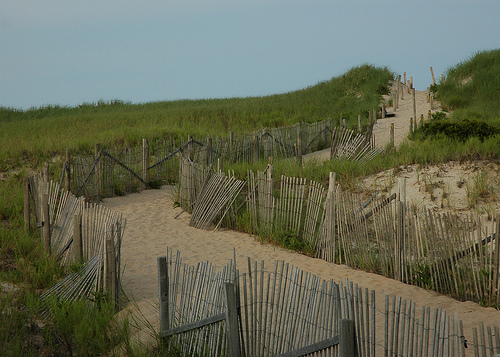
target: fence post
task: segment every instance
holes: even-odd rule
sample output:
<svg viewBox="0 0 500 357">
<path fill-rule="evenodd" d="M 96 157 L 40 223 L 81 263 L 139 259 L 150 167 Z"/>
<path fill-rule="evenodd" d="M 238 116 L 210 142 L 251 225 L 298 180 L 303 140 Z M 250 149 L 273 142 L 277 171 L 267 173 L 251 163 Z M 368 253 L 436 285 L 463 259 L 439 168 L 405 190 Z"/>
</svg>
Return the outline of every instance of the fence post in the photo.
<svg viewBox="0 0 500 357">
<path fill-rule="evenodd" d="M 43 192 L 42 197 L 42 207 L 43 217 L 44 221 L 43 222 L 42 235 L 44 240 L 44 244 L 45 250 L 47 254 L 50 254 L 51 249 L 50 232 L 50 222 L 49 211 L 48 194 Z"/>
<path fill-rule="evenodd" d="M 302 167 L 302 144 L 301 129 L 301 125 L 302 124 L 298 123 L 297 128 L 297 160 L 300 166 L 301 165 Z"/>
<path fill-rule="evenodd" d="M 95 178 L 96 184 L 97 196 L 98 201 L 100 201 L 101 193 L 101 161 L 100 159 L 96 166 L 95 171 Z M 101 150 L 101 146 L 98 142 L 95 145 L 95 159 L 97 160 Z"/>
<path fill-rule="evenodd" d="M 334 157 L 336 149 L 338 133 L 337 134 L 337 129 L 334 129 L 332 132 L 331 148 L 330 155 L 330 159 L 332 159 Z"/>
<path fill-rule="evenodd" d="M 373 122 L 374 124 L 377 123 L 377 110 L 375 109 L 372 110 L 373 113 L 372 118 L 373 118 Z"/>
<path fill-rule="evenodd" d="M 394 147 L 394 123 L 391 123 L 390 130 L 390 141 L 391 147 Z"/>
<path fill-rule="evenodd" d="M 436 83 L 435 77 L 434 74 L 433 69 L 434 68 L 430 67 L 431 75 L 432 75 L 433 85 L 437 84 Z"/>
<path fill-rule="evenodd" d="M 82 235 L 82 216 L 80 215 L 74 215 L 74 252 L 75 262 L 79 264 L 83 263 L 83 256 Z"/>
<path fill-rule="evenodd" d="M 49 162 L 46 162 L 44 166 L 44 182 L 49 183 L 50 181 L 50 171 Z"/>
<path fill-rule="evenodd" d="M 415 90 L 416 89 L 412 88 L 412 96 L 413 100 L 412 98 L 413 104 L 413 112 L 414 116 L 413 116 L 415 119 L 415 121 L 417 116 L 416 111 L 416 103 Z"/>
<path fill-rule="evenodd" d="M 143 180 L 147 183 L 149 180 L 148 170 L 149 162 L 149 147 L 148 142 L 146 138 L 143 138 L 142 143 L 142 176 Z"/>
<path fill-rule="evenodd" d="M 107 234 L 106 241 L 106 258 L 107 278 L 106 276 L 107 292 L 109 298 L 113 299 L 116 308 L 117 299 L 116 298 L 117 294 L 116 283 L 116 263 L 115 258 L 113 230 L 112 229 L 111 234 Z M 104 226 L 107 227 L 107 225 Z"/>
<path fill-rule="evenodd" d="M 168 330 L 169 326 L 169 318 L 168 303 L 169 299 L 168 294 L 169 279 L 168 278 L 168 268 L 166 258 L 166 256 L 161 256 L 157 258 L 158 272 L 159 294 L 159 311 L 160 329 L 160 333 L 163 331 Z M 163 338 L 161 342 L 165 343 L 167 342 L 167 338 Z"/>
<path fill-rule="evenodd" d="M 341 319 L 340 322 L 340 327 L 339 350 L 339 357 L 352 357 L 357 355 L 356 351 L 355 340 L 355 328 L 353 320 Z"/>
<path fill-rule="evenodd" d="M 362 131 L 362 123 L 361 116 L 359 113 L 358 118 L 358 130 L 360 134 Z"/>
<path fill-rule="evenodd" d="M 326 146 L 327 144 L 328 137 L 326 127 L 327 129 L 326 120 L 322 122 L 321 125 L 322 139 L 325 144 Z"/>
<path fill-rule="evenodd" d="M 410 118 L 409 131 L 411 135 L 413 132 L 413 117 Z"/>
<path fill-rule="evenodd" d="M 254 137 L 254 145 L 253 156 L 253 160 L 254 162 L 258 162 L 259 156 L 259 139 L 258 134 L 255 134 Z"/>
<path fill-rule="evenodd" d="M 396 106 L 398 109 L 399 105 L 399 102 L 400 92 L 402 92 L 401 89 L 401 75 L 398 75 L 397 91 L 396 98 L 396 104 L 397 102 Z"/>
<path fill-rule="evenodd" d="M 208 137 L 207 139 L 206 150 L 206 160 L 207 166 L 210 166 L 212 163 L 212 153 L 213 141 L 212 137 Z"/>
<path fill-rule="evenodd" d="M 226 321 L 227 323 L 227 344 L 228 356 L 233 357 L 237 357 L 241 356 L 241 350 L 239 338 L 238 315 L 236 294 L 235 287 L 234 283 L 226 283 L 226 291 L 227 313 Z"/>
<path fill-rule="evenodd" d="M 65 180 L 65 190 L 68 192 L 70 192 L 71 188 L 71 183 L 70 179 L 71 171 L 71 152 L 69 148 L 67 148 L 66 151 L 66 161 Z"/>
<path fill-rule="evenodd" d="M 192 140 L 193 142 L 193 137 L 192 135 L 188 135 L 187 150 L 187 154 L 190 159 L 193 160 L 194 152 L 193 154 L 194 146 Z"/>
<path fill-rule="evenodd" d="M 235 152 L 234 145 L 234 131 L 230 131 L 229 135 L 229 139 L 230 153 L 229 157 L 231 164 L 234 160 L 234 150 Z"/>
<path fill-rule="evenodd" d="M 29 195 L 30 187 L 29 178 L 24 178 L 24 213 L 25 231 L 29 233 L 30 227 L 30 206 Z"/>
<path fill-rule="evenodd" d="M 220 156 L 217 160 L 217 166 L 218 170 L 217 171 L 218 173 L 222 173 L 223 171 L 223 160 Z"/>
</svg>

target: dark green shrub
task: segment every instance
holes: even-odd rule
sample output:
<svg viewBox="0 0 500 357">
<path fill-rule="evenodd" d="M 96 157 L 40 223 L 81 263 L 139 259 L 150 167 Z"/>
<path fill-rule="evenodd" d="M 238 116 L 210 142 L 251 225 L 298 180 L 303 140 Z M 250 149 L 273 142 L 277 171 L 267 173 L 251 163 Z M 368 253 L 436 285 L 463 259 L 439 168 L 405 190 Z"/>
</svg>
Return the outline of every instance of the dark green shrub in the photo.
<svg viewBox="0 0 500 357">
<path fill-rule="evenodd" d="M 454 140 L 458 140 L 463 142 L 472 137 L 477 137 L 482 143 L 487 138 L 495 135 L 500 134 L 500 129 L 497 128 L 483 121 L 464 119 L 459 121 L 435 120 L 425 123 L 422 127 L 418 129 L 414 136 L 415 139 L 422 140 L 428 137 L 444 136 Z"/>
</svg>

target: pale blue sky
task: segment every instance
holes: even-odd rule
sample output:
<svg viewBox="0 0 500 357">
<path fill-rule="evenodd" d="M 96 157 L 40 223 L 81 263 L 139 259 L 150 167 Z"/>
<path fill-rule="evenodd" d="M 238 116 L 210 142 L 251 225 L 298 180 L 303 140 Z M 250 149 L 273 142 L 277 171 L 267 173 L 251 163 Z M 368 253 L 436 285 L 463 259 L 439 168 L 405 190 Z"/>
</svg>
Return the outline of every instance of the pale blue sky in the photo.
<svg viewBox="0 0 500 357">
<path fill-rule="evenodd" d="M 437 76 L 448 68 L 482 50 L 500 48 L 500 0 L 443 1 L 393 0 L 301 0 L 139 0 L 0 0 L 0 106 L 26 109 L 50 104 L 55 105 L 73 106 L 86 102 L 117 99 L 139 103 L 163 100 L 257 96 L 287 92 L 307 87 L 341 74 L 352 67 L 366 63 L 389 67 L 393 72 L 413 76 L 417 89 L 425 89 L 431 81 L 430 65 Z"/>
</svg>

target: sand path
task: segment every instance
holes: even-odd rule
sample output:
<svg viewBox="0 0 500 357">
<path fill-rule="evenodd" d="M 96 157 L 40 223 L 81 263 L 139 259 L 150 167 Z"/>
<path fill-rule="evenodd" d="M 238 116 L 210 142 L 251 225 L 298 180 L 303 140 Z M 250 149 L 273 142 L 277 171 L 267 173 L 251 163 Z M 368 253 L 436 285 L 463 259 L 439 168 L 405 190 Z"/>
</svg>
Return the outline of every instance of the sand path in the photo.
<svg viewBox="0 0 500 357">
<path fill-rule="evenodd" d="M 185 213 L 175 220 L 175 216 L 181 212 L 181 208 L 173 208 L 171 197 L 172 187 L 166 186 L 159 190 L 150 190 L 122 197 L 107 199 L 103 202 L 107 207 L 122 212 L 127 219 L 127 224 L 122 247 L 122 255 L 124 272 L 122 282 L 126 293 L 136 301 L 143 314 L 153 325 L 157 326 L 157 314 L 151 307 L 158 299 L 157 272 L 157 257 L 166 254 L 167 248 L 180 251 L 184 262 L 195 265 L 198 261 L 208 260 L 220 267 L 233 258 L 233 248 L 235 248 L 238 268 L 245 272 L 247 257 L 257 260 L 264 260 L 267 268 L 271 270 L 275 260 L 282 260 L 323 278 L 338 281 L 348 279 L 363 288 L 376 289 L 377 306 L 382 309 L 385 295 L 396 295 L 415 302 L 418 310 L 421 306 L 440 307 L 451 313 L 457 312 L 459 319 L 463 319 L 466 338 L 472 342 L 471 327 L 476 327 L 481 320 L 486 325 L 500 325 L 500 312 L 492 308 L 484 308 L 473 302 L 459 302 L 446 296 L 402 283 L 382 276 L 352 269 L 346 266 L 333 264 L 280 248 L 258 242 L 255 237 L 243 233 L 228 231 L 210 232 L 189 227 L 189 215 Z M 409 125 L 409 118 L 413 116 L 412 98 L 405 92 L 405 99 L 401 102 L 395 117 L 384 119 L 379 119 L 374 130 L 377 146 L 385 146 L 389 140 L 390 123 L 395 123 L 395 144 L 399 145 L 407 134 Z M 425 92 L 417 92 L 417 115 L 426 114 L 429 109 Z M 329 157 L 329 148 L 314 155 L 320 159 Z"/>
<path fill-rule="evenodd" d="M 500 312 L 492 308 L 484 308 L 472 302 L 459 302 L 446 296 L 402 283 L 382 276 L 352 269 L 347 266 L 332 264 L 322 260 L 309 257 L 277 247 L 260 243 L 252 236 L 243 233 L 228 231 L 211 232 L 188 227 L 189 215 L 185 213 L 178 219 L 174 218 L 182 209 L 172 207 L 170 196 L 172 188 L 167 186 L 159 190 L 150 190 L 124 197 L 119 197 L 105 200 L 105 205 L 124 214 L 128 219 L 122 247 L 122 255 L 124 264 L 123 285 L 126 292 L 138 302 L 143 312 L 153 325 L 157 325 L 157 317 L 154 311 L 143 308 L 157 301 L 158 292 L 157 279 L 157 257 L 166 254 L 167 248 L 180 251 L 184 262 L 195 265 L 198 261 L 208 260 L 220 267 L 233 258 L 233 246 L 236 250 L 237 265 L 240 271 L 246 271 L 246 257 L 256 260 L 264 260 L 267 268 L 271 270 L 275 260 L 282 260 L 323 278 L 339 281 L 347 278 L 360 286 L 376 290 L 376 299 L 382 308 L 385 295 L 395 295 L 416 302 L 418 310 L 421 306 L 440 307 L 450 312 L 457 312 L 460 319 L 464 321 L 465 332 L 482 321 L 487 325 L 498 325 L 500 321 Z"/>
</svg>

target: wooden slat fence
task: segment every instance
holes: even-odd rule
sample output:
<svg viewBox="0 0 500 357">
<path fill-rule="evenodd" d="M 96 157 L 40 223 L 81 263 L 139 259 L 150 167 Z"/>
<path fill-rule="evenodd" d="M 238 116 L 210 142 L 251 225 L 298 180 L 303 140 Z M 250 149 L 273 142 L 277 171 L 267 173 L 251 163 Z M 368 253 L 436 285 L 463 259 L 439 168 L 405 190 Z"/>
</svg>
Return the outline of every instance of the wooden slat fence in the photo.
<svg viewBox="0 0 500 357">
<path fill-rule="evenodd" d="M 210 262 L 200 262 L 196 267 L 183 264 L 179 252 L 174 256 L 171 250 L 167 250 L 167 257 L 160 258 L 166 261 L 165 271 L 160 273 L 160 336 L 167 338 L 164 342 L 176 346 L 186 355 L 241 355 L 228 352 L 228 327 L 236 325 L 237 332 L 231 331 L 240 345 L 238 349 L 243 356 L 299 356 L 303 355 L 328 356 L 342 356 L 338 343 L 342 340 L 341 329 L 342 322 L 349 320 L 354 322 L 354 338 L 355 352 L 346 355 L 364 357 L 391 356 L 492 356 L 500 351 L 499 326 L 486 327 L 481 323 L 470 331 L 464 331 L 462 323 L 455 314 L 449 314 L 440 308 L 432 310 L 396 296 L 386 296 L 385 301 L 377 303 L 374 290 L 364 289 L 351 281 L 339 282 L 327 281 L 282 261 L 276 261 L 271 271 L 266 270 L 263 262 L 248 260 L 248 271 L 240 274 L 232 260 L 218 272 Z M 224 283 L 234 284 L 237 295 L 235 299 L 238 306 L 238 321 L 232 325 L 227 321 Z"/>
<path fill-rule="evenodd" d="M 235 179 L 234 176 L 227 176 L 221 173 L 215 173 L 209 172 L 206 176 L 205 180 L 196 199 L 191 217 L 190 226 L 203 229 L 208 229 L 217 218 L 216 230 L 246 183 L 247 182 Z"/>
<path fill-rule="evenodd" d="M 150 143 L 144 139 L 141 146 L 132 147 L 119 150 L 115 148 L 104 149 L 97 144 L 94 157 L 73 157 L 70 163 L 71 189 L 77 196 L 84 195 L 89 201 L 99 202 L 102 198 L 124 195 L 142 190 L 152 182 L 178 182 L 180 169 L 179 154 L 189 157 L 192 161 L 209 166 L 224 162 L 254 162 L 260 160 L 266 160 L 270 157 L 277 159 L 295 157 L 332 146 L 332 137 L 335 142 L 334 157 L 362 162 L 370 159 L 381 152 L 372 150 L 371 141 L 363 139 L 367 134 L 356 134 L 351 130 L 341 127 L 335 128 L 333 119 L 312 123 L 300 123 L 287 127 L 264 129 L 247 134 L 231 134 L 226 138 L 206 138 L 197 140 L 190 136 L 186 142 L 171 140 L 157 140 Z"/>
<path fill-rule="evenodd" d="M 314 249 L 316 256 L 329 261 L 380 274 L 403 282 L 450 295 L 455 298 L 471 300 L 489 306 L 498 306 L 500 302 L 500 245 L 496 238 L 500 230 L 499 219 L 487 224 L 472 216 L 462 219 L 449 213 L 437 214 L 423 207 L 415 207 L 397 199 L 397 194 L 386 197 L 373 197 L 365 203 L 359 195 L 342 191 L 332 176 L 327 193 L 318 183 L 282 176 L 276 198 L 269 188 L 274 184 L 273 178 L 259 172 L 255 174 L 249 170 L 248 176 L 249 188 L 246 199 L 253 233 L 269 236 L 273 232 L 278 235 L 287 232 Z"/>
<path fill-rule="evenodd" d="M 29 177 L 30 204 L 37 226 L 43 228 L 49 225 L 49 237 L 43 236 L 51 253 L 59 260 L 62 265 L 68 266 L 75 263 L 83 265 L 80 272 L 67 278 L 43 295 L 42 300 L 54 296 L 72 299 L 98 292 L 113 292 L 117 300 L 120 284 L 121 262 L 120 248 L 126 222 L 120 213 L 111 210 L 102 205 L 86 202 L 84 197 L 77 197 L 61 188 L 61 183 L 50 182 L 40 175 Z M 43 209 L 44 202 L 43 197 L 45 193 L 48 197 L 48 210 Z M 48 212 L 48 218 L 43 212 Z"/>
</svg>

